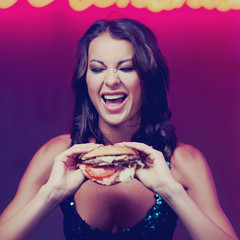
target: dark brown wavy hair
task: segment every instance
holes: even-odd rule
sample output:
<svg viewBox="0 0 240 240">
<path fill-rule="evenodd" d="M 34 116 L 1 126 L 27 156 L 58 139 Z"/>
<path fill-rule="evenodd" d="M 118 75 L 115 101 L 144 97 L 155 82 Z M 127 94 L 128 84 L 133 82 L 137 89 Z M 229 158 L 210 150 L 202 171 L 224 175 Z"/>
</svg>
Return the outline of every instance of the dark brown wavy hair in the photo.
<svg viewBox="0 0 240 240">
<path fill-rule="evenodd" d="M 141 80 L 143 95 L 142 114 L 141 125 L 139 129 L 132 138 L 132 141 L 142 142 L 152 146 L 156 149 L 162 151 L 167 161 L 169 161 L 176 146 L 177 140 L 174 126 L 170 123 L 171 113 L 168 106 L 168 100 L 167 95 L 169 88 L 169 70 L 165 59 L 158 47 L 156 38 L 151 30 L 143 24 L 135 20 L 123 18 L 124 19 L 104 20 L 100 20 L 96 22 L 90 27 L 79 41 L 76 52 L 77 59 L 72 80 L 72 86 L 75 98 L 75 103 L 71 135 L 73 144 L 80 143 L 85 143 L 89 141 L 89 137 L 94 137 L 97 143 L 103 143 L 107 141 L 98 127 L 98 114 L 89 97 L 86 81 L 86 74 L 88 62 L 88 48 L 92 40 L 104 33 L 110 34 L 115 39 L 121 39 L 129 41 L 133 47 L 133 66 L 136 70 Z"/>
</svg>

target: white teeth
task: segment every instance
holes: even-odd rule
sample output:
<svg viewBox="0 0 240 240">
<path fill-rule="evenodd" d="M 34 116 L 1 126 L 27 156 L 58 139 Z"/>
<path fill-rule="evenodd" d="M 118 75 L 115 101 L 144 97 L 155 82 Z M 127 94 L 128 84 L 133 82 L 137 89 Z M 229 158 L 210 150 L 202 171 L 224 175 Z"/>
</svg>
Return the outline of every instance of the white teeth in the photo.
<svg viewBox="0 0 240 240">
<path fill-rule="evenodd" d="M 102 96 L 104 97 L 104 99 L 108 100 L 112 100 L 122 98 L 124 97 L 124 94 L 119 94 L 115 95 L 106 95 Z"/>
</svg>

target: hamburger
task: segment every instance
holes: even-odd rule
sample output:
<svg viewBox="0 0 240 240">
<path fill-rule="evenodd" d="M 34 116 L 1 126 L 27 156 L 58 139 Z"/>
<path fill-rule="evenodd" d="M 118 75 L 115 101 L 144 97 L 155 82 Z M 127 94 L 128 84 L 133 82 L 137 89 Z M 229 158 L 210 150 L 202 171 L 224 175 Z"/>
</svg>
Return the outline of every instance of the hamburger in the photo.
<svg viewBox="0 0 240 240">
<path fill-rule="evenodd" d="M 144 168 L 144 163 L 142 162 L 138 153 L 132 149 L 127 147 L 116 145 L 108 145 L 106 146 L 102 146 L 91 151 L 83 154 L 77 157 L 78 164 L 77 165 L 81 170 L 84 176 L 91 180 L 100 184 L 109 186 L 121 182 L 128 182 L 134 178 L 136 168 Z"/>
</svg>

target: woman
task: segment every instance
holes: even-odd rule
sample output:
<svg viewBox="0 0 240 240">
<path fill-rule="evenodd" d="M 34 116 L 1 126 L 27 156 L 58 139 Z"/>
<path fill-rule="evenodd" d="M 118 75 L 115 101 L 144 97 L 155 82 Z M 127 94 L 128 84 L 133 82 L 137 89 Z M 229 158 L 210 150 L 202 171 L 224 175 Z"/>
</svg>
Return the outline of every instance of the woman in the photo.
<svg viewBox="0 0 240 240">
<path fill-rule="evenodd" d="M 0 239 L 28 239 L 41 222 L 45 219 L 54 208 L 61 204 L 64 215 L 64 231 L 67 239 L 171 239 L 176 225 L 177 217 L 183 222 L 193 239 L 238 239 L 230 223 L 223 213 L 219 204 L 211 174 L 202 154 L 194 147 L 177 142 L 174 129 L 169 121 L 171 116 L 167 101 L 167 91 L 169 86 L 168 69 L 164 58 L 157 47 L 157 42 L 151 31 L 145 26 L 138 22 L 128 19 L 117 19 L 112 21 L 99 21 L 93 24 L 79 42 L 78 53 L 78 59 L 73 78 L 73 88 L 75 96 L 74 119 L 71 136 L 65 135 L 54 138 L 43 146 L 32 159 L 21 181 L 15 197 L 1 216 L 1 226 Z M 76 163 L 73 157 L 77 154 L 88 152 L 100 146 L 117 143 L 139 151 L 147 167 L 136 171 L 136 178 L 128 183 L 121 183 L 106 187 L 85 179 L 80 170 L 76 168 Z"/>
</svg>

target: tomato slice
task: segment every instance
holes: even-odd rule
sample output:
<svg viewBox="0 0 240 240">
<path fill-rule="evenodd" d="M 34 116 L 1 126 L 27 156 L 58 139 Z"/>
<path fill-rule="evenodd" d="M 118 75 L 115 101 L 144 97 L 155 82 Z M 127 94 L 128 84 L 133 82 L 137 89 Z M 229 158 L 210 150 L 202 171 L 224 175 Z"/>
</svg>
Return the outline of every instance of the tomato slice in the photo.
<svg viewBox="0 0 240 240">
<path fill-rule="evenodd" d="M 85 168 L 86 173 L 92 178 L 97 180 L 101 180 L 101 179 L 109 177 L 115 173 L 117 169 L 116 167 L 93 167 L 89 165 L 86 165 Z"/>
</svg>

